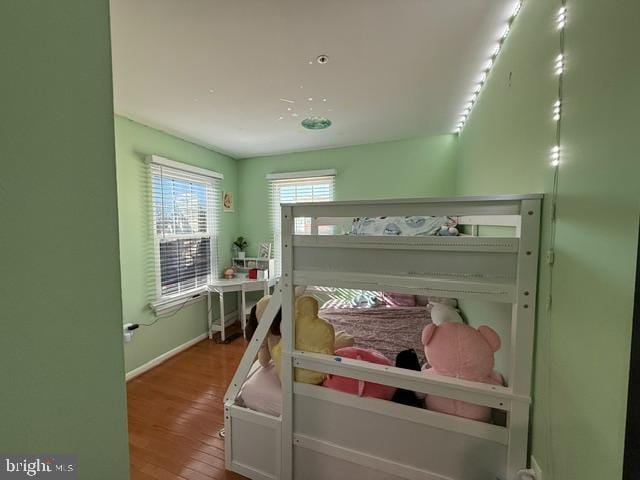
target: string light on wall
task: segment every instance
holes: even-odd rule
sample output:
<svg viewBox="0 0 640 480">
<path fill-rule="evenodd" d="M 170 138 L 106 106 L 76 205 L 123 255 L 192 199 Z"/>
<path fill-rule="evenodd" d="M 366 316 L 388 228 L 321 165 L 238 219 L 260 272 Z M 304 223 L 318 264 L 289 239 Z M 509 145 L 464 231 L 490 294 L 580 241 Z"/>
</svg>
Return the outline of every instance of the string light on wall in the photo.
<svg viewBox="0 0 640 480">
<path fill-rule="evenodd" d="M 553 324 L 555 317 L 553 310 L 554 279 L 556 234 L 557 228 L 560 169 L 567 149 L 561 142 L 562 125 L 566 104 L 563 94 L 563 86 L 566 67 L 565 39 L 568 17 L 567 0 L 559 0 L 560 6 L 555 18 L 555 24 L 559 33 L 558 52 L 554 64 L 557 81 L 557 96 L 553 106 L 553 119 L 555 123 L 555 141 L 550 150 L 550 164 L 553 176 L 553 185 L 550 197 L 550 208 L 549 237 L 547 254 L 548 262 L 548 294 L 546 303 L 547 309 L 546 323 Z M 553 414 L 550 405 L 552 403 L 549 399 L 546 403 L 545 412 L 542 416 L 546 419 L 546 453 L 548 460 L 544 477 L 555 478 L 552 451 L 554 443 L 552 422 Z M 552 396 L 551 380 L 554 376 L 551 371 L 553 367 L 551 360 L 551 348 L 545 347 L 542 354 L 543 369 L 547 371 L 545 386 L 546 394 Z M 546 327 L 543 333 L 544 337 L 543 344 L 549 345 L 553 343 L 551 327 Z"/>
<path fill-rule="evenodd" d="M 553 114 L 553 120 L 557 122 L 558 121 L 560 120 L 561 114 L 561 102 L 562 101 L 558 100 L 554 103 Z"/>
<path fill-rule="evenodd" d="M 568 19 L 567 0 L 560 0 L 560 7 L 554 21 L 558 32 L 558 53 L 555 58 L 554 69 L 558 84 L 558 91 L 556 99 L 553 105 L 553 118 L 556 128 L 554 145 L 551 149 L 549 162 L 553 173 L 553 185 L 549 199 L 551 203 L 549 229 L 549 238 L 547 254 L 549 271 L 548 278 L 547 314 L 546 323 L 552 325 L 555 319 L 553 308 L 554 281 L 556 235 L 558 216 L 558 196 L 560 181 L 560 169 L 567 149 L 562 143 L 562 123 L 566 104 L 563 94 L 564 76 L 566 68 L 565 38 Z M 547 438 L 546 445 L 546 452 L 548 460 L 544 477 L 554 478 L 553 443 L 553 421 L 554 415 L 551 409 L 553 402 L 553 391 L 551 384 L 553 365 L 551 361 L 552 346 L 554 342 L 551 327 L 546 327 L 544 334 L 546 347 L 542 354 L 544 365 L 542 369 L 547 372 L 545 389 L 548 397 L 545 403 L 545 413 Z"/>
<path fill-rule="evenodd" d="M 471 97 L 468 100 L 461 114 L 461 117 L 454 130 L 456 134 L 460 133 L 464 127 L 471 113 L 472 109 L 475 104 L 493 66 L 501 50 L 503 45 L 511 30 L 511 26 L 521 9 L 523 1 L 519 0 L 516 4 L 514 9 L 498 41 L 492 50 L 487 61 L 486 65 L 482 71 L 478 81 L 474 86 Z"/>
<path fill-rule="evenodd" d="M 564 54 L 560 53 L 556 58 L 554 66 L 556 75 L 561 75 L 564 71 Z"/>
<path fill-rule="evenodd" d="M 566 7 L 562 6 L 558 12 L 556 19 L 557 28 L 560 29 L 564 28 L 566 24 L 567 12 Z"/>
<path fill-rule="evenodd" d="M 560 147 L 561 146 L 557 145 L 551 149 L 551 159 L 552 159 L 551 163 L 554 167 L 559 165 L 560 155 Z"/>
<path fill-rule="evenodd" d="M 556 140 L 555 145 L 551 150 L 550 163 L 552 167 L 556 168 L 560 166 L 561 160 L 561 153 L 560 149 L 561 137 L 562 108 L 563 98 L 563 80 L 565 69 L 565 27 L 567 23 L 567 19 L 568 11 L 564 0 L 562 0 L 562 4 L 557 13 L 556 18 L 556 25 L 560 32 L 559 52 L 555 58 L 554 65 L 554 72 L 558 77 L 558 94 L 557 99 L 553 105 L 553 119 L 556 123 Z"/>
</svg>

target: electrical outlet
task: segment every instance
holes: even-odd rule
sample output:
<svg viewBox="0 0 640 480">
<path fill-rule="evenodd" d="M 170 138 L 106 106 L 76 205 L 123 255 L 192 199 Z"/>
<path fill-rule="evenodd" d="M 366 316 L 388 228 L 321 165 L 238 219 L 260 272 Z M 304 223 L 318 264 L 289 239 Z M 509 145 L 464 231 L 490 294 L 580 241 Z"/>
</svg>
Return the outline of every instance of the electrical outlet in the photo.
<svg viewBox="0 0 640 480">
<path fill-rule="evenodd" d="M 531 456 L 530 463 L 531 461 L 531 468 L 535 473 L 535 479 L 538 480 L 543 480 L 543 475 L 542 471 L 535 458 L 535 457 Z"/>
<path fill-rule="evenodd" d="M 133 326 L 135 324 L 129 323 L 123 325 L 123 337 L 124 343 L 128 343 L 132 341 L 133 333 L 133 332 L 129 330 L 129 327 Z"/>
</svg>

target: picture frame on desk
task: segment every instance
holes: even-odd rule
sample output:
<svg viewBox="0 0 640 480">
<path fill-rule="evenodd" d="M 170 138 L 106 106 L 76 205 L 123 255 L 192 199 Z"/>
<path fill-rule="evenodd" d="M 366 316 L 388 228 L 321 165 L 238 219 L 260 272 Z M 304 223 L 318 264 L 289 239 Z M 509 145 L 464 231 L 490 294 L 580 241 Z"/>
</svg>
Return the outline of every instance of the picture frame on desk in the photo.
<svg viewBox="0 0 640 480">
<path fill-rule="evenodd" d="M 265 243 L 260 243 L 259 245 L 258 258 L 262 259 L 267 260 L 271 258 L 271 250 L 272 244 L 267 242 Z"/>
</svg>

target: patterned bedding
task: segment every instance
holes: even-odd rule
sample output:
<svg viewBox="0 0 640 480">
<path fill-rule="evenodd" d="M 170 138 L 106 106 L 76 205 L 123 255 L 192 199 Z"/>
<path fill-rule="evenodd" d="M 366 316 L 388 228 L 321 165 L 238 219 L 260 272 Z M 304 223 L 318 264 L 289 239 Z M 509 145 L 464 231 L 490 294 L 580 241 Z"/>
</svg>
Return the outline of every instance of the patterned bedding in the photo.
<svg viewBox="0 0 640 480">
<path fill-rule="evenodd" d="M 429 313 L 426 306 L 408 307 L 390 307 L 382 306 L 371 308 L 330 308 L 320 310 L 320 317 L 330 322 L 336 330 L 343 330 L 354 336 L 356 346 L 378 350 L 394 364 L 396 356 L 400 351 L 410 348 L 415 350 L 422 364 L 426 361 L 421 340 L 421 334 L 424 327 L 431 322 Z"/>
<path fill-rule="evenodd" d="M 452 226 L 456 226 L 456 222 L 450 218 L 445 216 L 438 217 L 426 216 L 405 216 L 403 217 L 365 217 L 355 218 L 353 221 L 350 234 L 355 235 L 375 235 L 379 236 L 384 235 L 407 236 L 428 236 L 435 235 L 443 225 Z"/>
</svg>

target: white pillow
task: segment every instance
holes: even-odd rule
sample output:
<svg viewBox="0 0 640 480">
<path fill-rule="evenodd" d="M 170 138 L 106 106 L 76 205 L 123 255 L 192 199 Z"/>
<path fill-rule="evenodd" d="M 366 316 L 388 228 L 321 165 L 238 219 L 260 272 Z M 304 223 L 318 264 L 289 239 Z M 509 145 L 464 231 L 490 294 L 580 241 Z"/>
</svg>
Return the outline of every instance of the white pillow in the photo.
<svg viewBox="0 0 640 480">
<path fill-rule="evenodd" d="M 280 416 L 282 411 L 282 393 L 280 380 L 272 361 L 265 367 L 260 367 L 256 371 L 245 383 L 242 388 L 240 395 L 242 402 L 247 408 L 273 416 Z"/>
</svg>

